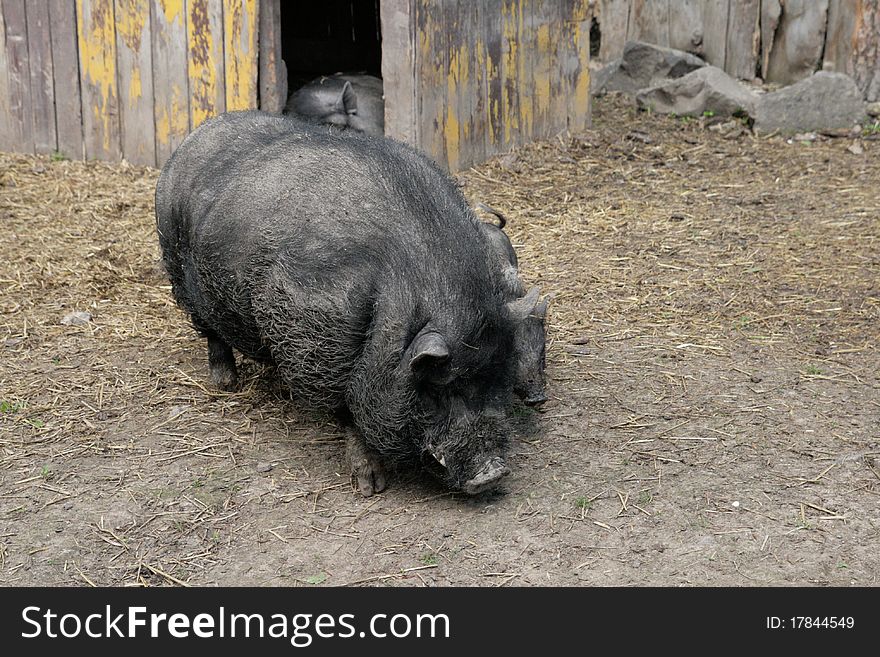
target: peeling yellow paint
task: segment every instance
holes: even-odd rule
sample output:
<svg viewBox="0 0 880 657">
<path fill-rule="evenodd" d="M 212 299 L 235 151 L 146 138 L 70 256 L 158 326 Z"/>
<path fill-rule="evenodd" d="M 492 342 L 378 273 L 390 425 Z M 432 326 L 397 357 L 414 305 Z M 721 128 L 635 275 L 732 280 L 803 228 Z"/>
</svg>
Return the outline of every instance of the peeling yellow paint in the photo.
<svg viewBox="0 0 880 657">
<path fill-rule="evenodd" d="M 118 132 L 111 123 L 117 119 L 116 43 L 112 0 L 92 0 L 87 3 L 82 0 L 77 0 L 79 60 L 83 83 L 89 85 L 94 94 L 92 111 L 95 126 L 100 126 L 102 147 L 105 155 L 111 153 L 111 135 L 118 136 Z"/>
<path fill-rule="evenodd" d="M 218 99 L 225 101 L 219 86 L 222 82 L 218 75 L 218 68 L 222 69 L 221 37 L 215 31 L 223 28 L 211 20 L 209 0 L 189 0 L 187 21 L 188 69 L 190 96 L 191 129 L 194 129 L 223 108 L 218 106 Z"/>
<path fill-rule="evenodd" d="M 129 98 L 132 103 L 142 97 L 142 87 L 140 69 L 136 67 L 132 70 L 128 93 Z"/>
<path fill-rule="evenodd" d="M 183 14 L 184 0 L 158 0 L 160 6 L 165 17 L 166 23 L 173 23 L 177 18 L 183 19 Z"/>
<path fill-rule="evenodd" d="M 257 0 L 224 0 L 224 34 L 226 110 L 239 110 L 253 108 L 256 104 L 257 72 Z"/>
<path fill-rule="evenodd" d="M 575 117 L 570 117 L 581 125 L 574 125 L 575 129 L 582 129 L 587 127 L 590 113 L 590 92 L 589 45 L 589 21 L 584 21 L 576 24 L 575 31 L 575 46 L 579 61 L 579 67 L 573 91 L 574 101 L 573 105 Z"/>
<path fill-rule="evenodd" d="M 125 45 L 135 53 L 139 52 L 141 45 L 141 40 L 149 13 L 149 6 L 146 0 L 116 0 L 115 22 L 117 32 Z M 147 48 L 151 46 L 146 43 Z"/>
</svg>

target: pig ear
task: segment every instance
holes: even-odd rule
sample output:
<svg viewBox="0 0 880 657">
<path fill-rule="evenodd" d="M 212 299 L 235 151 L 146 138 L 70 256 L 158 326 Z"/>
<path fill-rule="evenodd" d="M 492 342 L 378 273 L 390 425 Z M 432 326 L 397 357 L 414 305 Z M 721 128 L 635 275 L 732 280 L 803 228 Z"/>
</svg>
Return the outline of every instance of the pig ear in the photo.
<svg viewBox="0 0 880 657">
<path fill-rule="evenodd" d="M 350 114 L 357 114 L 357 96 L 350 82 L 346 81 L 337 104 L 342 108 L 345 113 Z"/>
<path fill-rule="evenodd" d="M 515 321 L 521 321 L 531 314 L 537 304 L 540 292 L 539 287 L 532 287 L 525 296 L 507 303 L 506 305 L 509 316 Z"/>
<path fill-rule="evenodd" d="M 549 302 L 549 298 L 545 296 L 535 307 L 531 315 L 535 316 L 539 318 L 545 318 L 547 313 Z"/>
<path fill-rule="evenodd" d="M 436 365 L 446 361 L 449 357 L 449 351 L 445 340 L 440 334 L 434 331 L 430 331 L 419 334 L 413 342 L 411 349 L 412 356 L 410 362 L 410 368 L 414 370 L 421 369 L 430 365 Z"/>
</svg>

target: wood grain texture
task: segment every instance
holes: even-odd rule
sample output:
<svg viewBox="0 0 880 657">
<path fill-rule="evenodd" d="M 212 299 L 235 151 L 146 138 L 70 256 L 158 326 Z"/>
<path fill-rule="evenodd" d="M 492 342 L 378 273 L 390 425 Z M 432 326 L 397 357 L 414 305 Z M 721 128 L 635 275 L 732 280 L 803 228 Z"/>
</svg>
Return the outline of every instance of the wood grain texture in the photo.
<svg viewBox="0 0 880 657">
<path fill-rule="evenodd" d="M 34 152 L 33 115 L 28 54 L 26 13 L 24 0 L 2 0 L 1 8 L 4 16 L 5 28 L 6 87 L 8 101 L 7 124 L 10 150 L 28 153 Z"/>
<path fill-rule="evenodd" d="M 631 0 L 632 6 L 630 14 L 628 40 L 637 40 L 668 47 L 670 41 L 669 36 L 669 22 L 670 0 Z"/>
<path fill-rule="evenodd" d="M 189 84 L 187 59 L 186 14 L 184 0 L 153 0 L 151 4 L 151 26 L 155 137 L 157 166 L 161 166 L 184 139 L 189 130 Z"/>
<path fill-rule="evenodd" d="M 383 48 L 386 53 L 395 53 L 394 57 L 386 56 L 382 58 L 382 76 L 384 84 L 385 106 L 385 132 L 387 136 L 409 143 L 417 145 L 416 120 L 417 111 L 416 102 L 416 85 L 417 51 L 415 45 L 416 30 L 415 17 L 416 10 L 414 0 L 383 0 L 380 4 L 380 16 L 383 44 Z"/>
<path fill-rule="evenodd" d="M 782 10 L 774 38 L 765 40 L 763 32 L 772 28 L 762 22 L 762 44 L 766 44 L 763 56 L 767 66 L 764 70 L 764 77 L 766 81 L 787 85 L 812 75 L 821 65 L 822 54 L 825 46 L 825 36 L 828 13 L 828 0 L 786 0 L 781 6 Z"/>
<path fill-rule="evenodd" d="M 670 47 L 702 56 L 704 52 L 704 44 L 705 34 L 703 22 L 703 15 L 704 3 L 700 0 L 669 0 L 669 43 Z"/>
<path fill-rule="evenodd" d="M 14 143 L 10 118 L 8 68 L 6 50 L 6 31 L 4 15 L 2 9 L 2 4 L 0 4 L 0 116 L 5 117 L 0 123 L 0 150 L 5 151 L 11 151 Z"/>
<path fill-rule="evenodd" d="M 121 158 L 119 115 L 119 99 L 117 81 L 115 24 L 113 0 L 77 0 L 78 34 L 81 88 L 83 101 L 83 125 L 85 153 L 86 158 L 116 161 Z"/>
<path fill-rule="evenodd" d="M 614 59 L 621 57 L 628 33 L 631 8 L 631 0 L 599 0 L 597 7 L 597 18 L 600 24 L 601 38 L 598 57 L 603 62 L 609 62 Z"/>
<path fill-rule="evenodd" d="M 727 49 L 727 37 L 729 6 L 729 0 L 702 0 L 701 5 L 702 10 L 703 40 L 703 57 L 711 64 L 720 68 L 725 68 L 725 64 Z"/>
<path fill-rule="evenodd" d="M 123 158 L 134 164 L 156 166 L 156 158 L 151 35 L 151 26 L 149 0 L 115 0 L 116 28 Z"/>
<path fill-rule="evenodd" d="M 224 112 L 226 108 L 224 45 L 223 0 L 187 0 L 186 23 L 187 51 L 187 66 L 189 86 L 189 129 L 194 129 L 211 116 Z"/>
<path fill-rule="evenodd" d="M 286 65 L 282 57 L 282 47 L 280 23 L 280 0 L 261 0 L 259 10 L 259 102 L 261 110 L 276 114 L 280 114 L 286 102 L 288 90 Z"/>
<path fill-rule="evenodd" d="M 57 148 L 54 85 L 54 74 L 51 41 L 49 9 L 49 0 L 31 0 L 26 5 L 27 19 L 28 68 L 29 69 L 34 147 L 35 152 L 43 154 L 55 152 Z"/>
<path fill-rule="evenodd" d="M 880 0 L 861 0 L 858 7 L 856 26 L 854 30 L 852 56 L 852 74 L 858 86 L 869 102 L 880 100 Z"/>
<path fill-rule="evenodd" d="M 259 0 L 223 0 L 224 77 L 225 91 L 225 109 L 229 111 L 236 110 L 253 109 L 257 107 L 258 63 L 259 46 L 258 42 L 259 32 Z"/>
<path fill-rule="evenodd" d="M 729 6 L 725 61 L 724 68 L 728 74 L 738 78 L 747 79 L 754 79 L 757 73 L 760 44 L 760 32 L 759 28 L 760 14 L 760 0 L 731 0 Z"/>
<path fill-rule="evenodd" d="M 75 0 L 52 0 L 50 4 L 50 24 L 54 77 L 54 88 L 57 141 L 57 150 L 66 157 L 80 159 L 84 157 L 82 110 L 82 101 L 80 89 L 80 77 Z"/>
<path fill-rule="evenodd" d="M 859 0 L 830 0 L 829 4 L 824 53 L 822 67 L 825 70 L 852 74 L 852 60 L 853 38 L 858 17 Z"/>
</svg>

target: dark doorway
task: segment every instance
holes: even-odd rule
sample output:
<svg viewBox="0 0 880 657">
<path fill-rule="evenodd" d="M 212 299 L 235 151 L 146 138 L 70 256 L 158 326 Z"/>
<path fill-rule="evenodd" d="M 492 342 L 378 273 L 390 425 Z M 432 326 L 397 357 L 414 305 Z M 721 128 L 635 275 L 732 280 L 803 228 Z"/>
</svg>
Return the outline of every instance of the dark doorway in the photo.
<svg viewBox="0 0 880 657">
<path fill-rule="evenodd" d="M 379 0 L 322 0 L 318 2 L 303 3 L 288 1 L 280 3 L 282 55 L 288 71 L 288 91 L 293 91 L 316 77 L 340 72 L 357 73 L 361 72 L 381 78 L 381 35 L 379 13 Z"/>
</svg>

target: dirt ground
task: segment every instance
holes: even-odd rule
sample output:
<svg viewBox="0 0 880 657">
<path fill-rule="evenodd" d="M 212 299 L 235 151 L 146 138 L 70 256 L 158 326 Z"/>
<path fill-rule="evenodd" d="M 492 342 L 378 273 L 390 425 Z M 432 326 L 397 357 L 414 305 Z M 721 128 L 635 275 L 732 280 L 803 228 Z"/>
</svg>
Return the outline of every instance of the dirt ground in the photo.
<svg viewBox="0 0 880 657">
<path fill-rule="evenodd" d="M 510 461 L 513 471 L 500 493 L 473 499 L 450 493 L 417 473 L 397 473 L 385 493 L 365 500 L 352 488 L 344 463 L 343 435 L 330 417 L 305 410 L 290 400 L 268 370 L 244 363 L 245 389 L 232 395 L 211 389 L 204 346 L 174 303 L 158 262 L 152 203 L 156 170 L 0 154 L 0 585 L 667 585 L 877 585 L 880 568 L 880 140 L 838 138 L 802 143 L 708 129 L 710 120 L 687 120 L 637 113 L 618 97 L 597 100 L 592 131 L 529 146 L 463 174 L 466 194 L 506 212 L 524 277 L 552 295 L 548 355 L 549 401 L 539 414 L 522 406 L 513 410 L 520 430 Z M 87 325 L 63 325 L 61 319 L 75 310 L 92 313 Z"/>
</svg>

